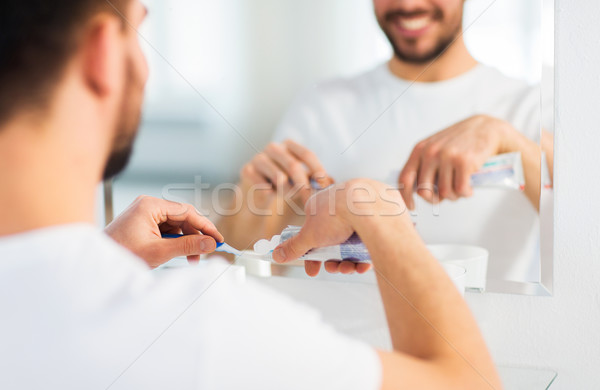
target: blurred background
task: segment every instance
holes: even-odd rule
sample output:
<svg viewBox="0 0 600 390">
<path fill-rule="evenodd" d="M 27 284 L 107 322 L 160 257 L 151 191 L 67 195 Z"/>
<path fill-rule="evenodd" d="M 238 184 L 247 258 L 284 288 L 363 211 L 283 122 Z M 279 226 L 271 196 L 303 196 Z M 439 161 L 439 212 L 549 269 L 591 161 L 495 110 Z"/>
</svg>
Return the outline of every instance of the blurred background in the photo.
<svg viewBox="0 0 600 390">
<path fill-rule="evenodd" d="M 209 188 L 198 193 L 199 184 L 236 183 L 240 167 L 267 144 L 283 112 L 299 92 L 322 80 L 333 77 L 347 77 L 366 71 L 390 58 L 391 50 L 373 15 L 372 0 L 144 0 L 150 12 L 139 34 L 150 68 L 143 119 L 133 158 L 126 172 L 116 179 L 113 186 L 114 210 L 118 214 L 140 194 L 206 203 L 211 201 Z M 496 67 L 509 76 L 537 83 L 551 75 L 553 63 L 553 0 L 466 0 L 464 17 L 465 39 L 470 51 L 479 61 Z"/>
</svg>

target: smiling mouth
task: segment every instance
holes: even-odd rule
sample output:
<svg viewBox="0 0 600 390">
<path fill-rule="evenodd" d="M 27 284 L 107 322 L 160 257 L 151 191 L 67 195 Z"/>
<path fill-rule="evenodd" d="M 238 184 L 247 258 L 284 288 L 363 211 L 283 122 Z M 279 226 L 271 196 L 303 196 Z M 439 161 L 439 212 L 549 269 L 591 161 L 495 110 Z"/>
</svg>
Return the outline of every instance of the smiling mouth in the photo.
<svg viewBox="0 0 600 390">
<path fill-rule="evenodd" d="M 405 17 L 401 16 L 396 19 L 396 25 L 403 30 L 410 31 L 418 31 L 424 29 L 429 26 L 432 22 L 431 16 L 427 15 L 415 17 Z"/>
</svg>

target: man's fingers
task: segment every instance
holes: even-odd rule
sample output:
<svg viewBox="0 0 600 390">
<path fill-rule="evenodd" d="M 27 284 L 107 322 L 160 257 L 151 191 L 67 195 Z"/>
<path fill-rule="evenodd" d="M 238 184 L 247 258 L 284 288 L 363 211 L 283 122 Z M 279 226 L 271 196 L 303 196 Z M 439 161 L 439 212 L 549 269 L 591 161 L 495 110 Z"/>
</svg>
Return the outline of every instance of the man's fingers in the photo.
<svg viewBox="0 0 600 390">
<path fill-rule="evenodd" d="M 205 217 L 199 214 L 197 210 L 192 205 L 173 202 L 157 199 L 160 203 L 161 215 L 158 224 L 165 223 L 181 227 L 188 226 L 192 228 L 185 234 L 193 233 L 193 230 L 200 232 L 213 238 L 219 242 L 223 242 L 224 238 L 213 223 Z"/>
<path fill-rule="evenodd" d="M 435 185 L 438 167 L 437 163 L 435 161 L 427 160 L 422 160 L 419 169 L 417 180 L 417 191 L 420 196 L 427 201 L 431 203 L 435 202 L 439 197 L 437 193 Z"/>
<path fill-rule="evenodd" d="M 444 161 L 440 166 L 438 177 L 438 189 L 440 201 L 444 199 L 455 200 L 457 199 L 456 193 L 454 191 L 454 169 L 453 165 L 448 162 L 444 163 Z"/>
<path fill-rule="evenodd" d="M 199 234 L 197 230 L 192 227 L 189 223 L 185 222 L 182 226 L 181 231 L 184 235 L 197 235 Z M 200 255 L 198 254 L 187 255 L 188 264 L 189 263 L 194 265 L 198 263 L 200 259 Z"/>
<path fill-rule="evenodd" d="M 334 274 L 339 272 L 339 266 L 340 262 L 338 261 L 326 261 L 324 265 L 325 270 L 329 273 L 330 273 Z"/>
<path fill-rule="evenodd" d="M 364 273 L 368 271 L 372 268 L 372 264 L 366 263 L 357 263 L 356 266 L 356 271 L 360 274 Z"/>
<path fill-rule="evenodd" d="M 277 188 L 283 188 L 287 185 L 289 185 L 288 181 L 288 177 L 284 171 L 265 153 L 258 154 L 253 160 L 253 163 L 256 169 L 256 171 L 270 181 L 271 184 Z"/>
<path fill-rule="evenodd" d="M 308 173 L 305 168 L 304 165 L 289 152 L 286 147 L 275 143 L 270 143 L 265 150 L 266 155 L 276 162 L 287 174 L 292 180 L 294 185 L 301 186 L 308 186 L 309 184 Z"/>
<path fill-rule="evenodd" d="M 415 206 L 413 196 L 413 192 L 415 188 L 421 159 L 421 151 L 424 144 L 418 143 L 413 150 L 400 174 L 398 179 L 400 192 L 403 198 L 405 203 L 410 210 L 414 210 Z"/>
<path fill-rule="evenodd" d="M 291 140 L 287 140 L 283 142 L 283 143 L 290 152 L 299 160 L 305 164 L 308 168 L 311 176 L 315 173 L 325 172 L 325 170 L 321 163 L 317 157 L 313 152 L 301 145 Z"/>
<path fill-rule="evenodd" d="M 287 140 L 280 144 L 272 143 L 267 146 L 263 155 L 268 157 L 274 166 L 280 169 L 290 178 L 293 185 L 309 189 L 311 184 L 310 179 L 314 180 L 320 188 L 316 189 L 322 189 L 334 184 L 334 180 L 328 176 L 323 166 L 316 155 L 311 151 L 303 146 L 291 140 Z M 273 167 L 269 167 L 267 163 L 259 158 L 257 163 L 255 162 L 256 167 L 264 170 L 266 175 L 274 176 Z"/>
<path fill-rule="evenodd" d="M 188 263 L 192 265 L 193 265 L 197 264 L 200 260 L 200 255 L 189 255 L 191 256 L 187 256 Z"/>
<path fill-rule="evenodd" d="M 159 246 L 156 250 L 159 254 L 160 252 L 164 258 L 173 258 L 181 256 L 185 256 L 192 259 L 199 258 L 198 256 L 202 254 L 212 253 L 216 248 L 216 241 L 211 237 L 194 233 L 193 235 L 187 235 L 172 239 L 160 239 Z"/>
<path fill-rule="evenodd" d="M 470 181 L 471 175 L 473 172 L 467 169 L 463 166 L 458 166 L 455 172 L 454 181 L 454 189 L 456 193 L 460 196 L 465 197 L 470 197 L 473 192 L 472 187 Z"/>
<path fill-rule="evenodd" d="M 273 255 L 273 259 L 277 262 L 287 262 L 295 260 L 302 256 L 311 249 L 313 248 L 313 244 L 303 232 L 302 229 L 297 235 L 292 237 L 281 244 L 274 250 Z"/>
<path fill-rule="evenodd" d="M 317 276 L 320 270 L 321 266 L 321 262 L 317 261 L 308 261 L 308 260 L 304 262 L 306 274 L 312 277 L 313 277 Z"/>
<path fill-rule="evenodd" d="M 337 273 L 350 274 L 357 272 L 361 274 L 369 271 L 372 267 L 372 265 L 368 263 L 357 263 L 350 261 L 342 261 L 330 260 L 325 262 L 324 267 L 327 272 L 333 274 Z"/>
<path fill-rule="evenodd" d="M 258 173 L 255 167 L 252 163 L 249 163 L 244 166 L 240 172 L 241 179 L 256 185 L 266 183 L 271 183 L 264 176 Z"/>
<path fill-rule="evenodd" d="M 417 172 L 413 170 L 403 170 L 400 175 L 398 180 L 399 182 L 399 190 L 406 205 L 409 210 L 414 210 L 415 206 L 413 196 L 413 191 L 416 185 Z"/>
<path fill-rule="evenodd" d="M 351 274 L 355 272 L 356 272 L 356 263 L 349 261 L 344 260 L 340 263 L 339 270 L 342 274 Z"/>
<path fill-rule="evenodd" d="M 322 188 L 319 189 L 323 189 L 330 186 L 331 185 L 335 184 L 335 181 L 324 171 L 319 171 L 321 172 L 316 172 L 312 175 L 312 179 Z"/>
</svg>

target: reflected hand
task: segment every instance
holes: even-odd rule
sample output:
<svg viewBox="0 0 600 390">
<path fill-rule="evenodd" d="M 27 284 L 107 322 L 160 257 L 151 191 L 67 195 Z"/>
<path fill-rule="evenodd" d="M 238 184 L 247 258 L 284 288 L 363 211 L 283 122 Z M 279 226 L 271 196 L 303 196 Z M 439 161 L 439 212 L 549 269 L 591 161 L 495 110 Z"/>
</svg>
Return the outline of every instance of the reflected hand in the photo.
<svg viewBox="0 0 600 390">
<path fill-rule="evenodd" d="M 323 188 L 330 185 L 334 182 L 327 174 L 321 163 L 314 153 L 294 141 L 287 140 L 282 143 L 270 143 L 266 148 L 243 167 L 240 174 L 242 186 L 248 188 L 256 185 L 266 189 L 267 201 L 271 200 L 278 189 L 285 195 L 289 195 L 303 206 L 308 198 L 312 195 L 313 191 L 310 184 L 312 178 Z"/>
<path fill-rule="evenodd" d="M 431 203 L 437 203 L 445 199 L 454 200 L 472 195 L 472 188 L 470 182 L 471 175 L 481 168 L 487 159 L 498 154 L 508 152 L 507 148 L 508 138 L 513 137 L 516 131 L 509 123 L 489 116 L 479 115 L 460 122 L 421 141 L 415 146 L 398 179 L 401 193 L 409 209 L 414 210 L 413 192 L 416 190 L 419 196 Z"/>
<path fill-rule="evenodd" d="M 216 248 L 216 241 L 223 242 L 223 237 L 218 231 L 212 222 L 198 213 L 194 207 L 188 204 L 182 204 L 146 196 L 141 196 L 134 201 L 130 207 L 105 228 L 105 232 L 118 243 L 127 248 L 147 262 L 150 267 L 154 268 L 178 256 L 187 256 L 189 261 L 198 261 L 201 254 L 212 253 Z M 184 236 L 176 239 L 163 239 L 160 235 L 165 234 L 184 234 Z"/>
</svg>

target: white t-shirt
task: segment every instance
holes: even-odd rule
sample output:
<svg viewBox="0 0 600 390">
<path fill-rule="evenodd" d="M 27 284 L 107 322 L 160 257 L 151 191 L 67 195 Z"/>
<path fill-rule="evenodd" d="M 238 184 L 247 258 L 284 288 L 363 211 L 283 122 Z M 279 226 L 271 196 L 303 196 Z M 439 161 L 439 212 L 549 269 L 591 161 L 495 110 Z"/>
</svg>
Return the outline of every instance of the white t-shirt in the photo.
<svg viewBox="0 0 600 390">
<path fill-rule="evenodd" d="M 336 79 L 320 84 L 301 95 L 287 112 L 276 132 L 274 140 L 278 142 L 288 138 L 295 140 L 315 152 L 330 175 L 338 182 L 361 177 L 372 178 L 396 186 L 399 174 L 415 145 L 420 141 L 454 124 L 477 114 L 487 114 L 507 121 L 532 140 L 538 142 L 540 137 L 540 122 L 545 129 L 552 131 L 552 111 L 544 112 L 546 117 L 541 121 L 540 88 L 507 77 L 491 67 L 479 65 L 462 75 L 446 81 L 431 83 L 412 83 L 394 76 L 385 63 L 373 70 L 351 79 Z M 445 201 L 435 208 L 416 196 L 417 210 L 413 217 L 419 232 L 428 244 L 450 243 L 475 245 L 487 248 L 490 254 L 488 273 L 494 279 L 539 281 L 539 228 L 538 215 L 523 193 L 513 190 L 477 188 L 472 198 L 452 202 Z"/>
<path fill-rule="evenodd" d="M 326 325 L 313 310 L 254 283 L 241 281 L 223 260 L 203 262 L 200 266 L 174 270 L 150 271 L 144 262 L 89 225 L 70 225 L 39 230 L 0 239 L 0 388 L 5 389 L 264 389 L 377 389 L 381 380 L 381 366 L 375 351 L 366 345 L 342 336 Z"/>
</svg>

